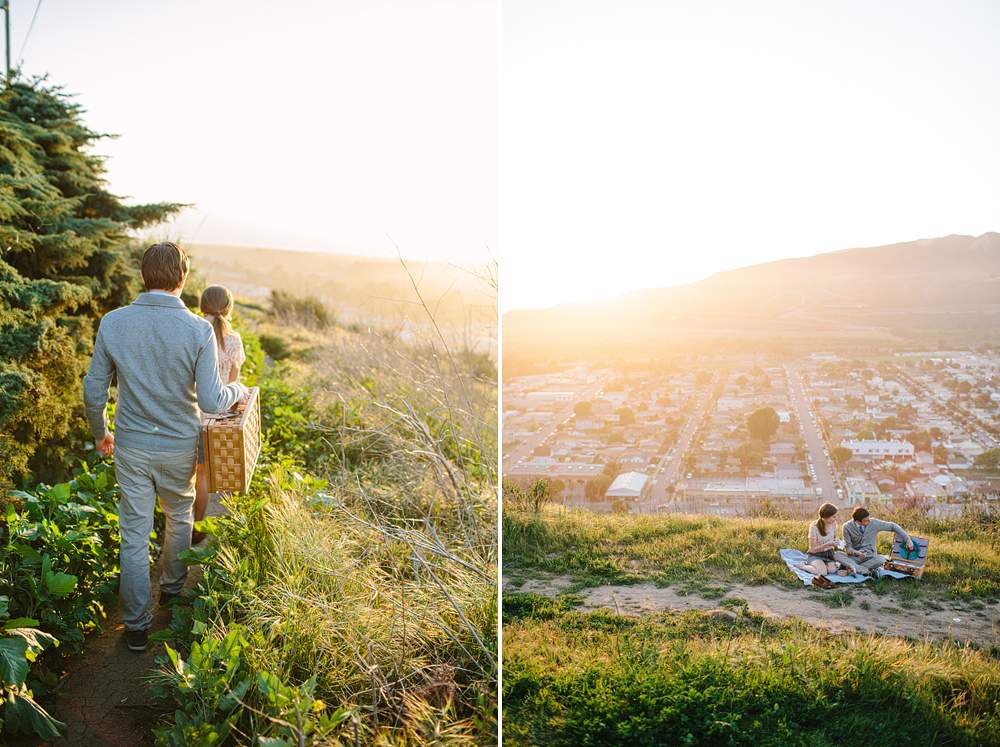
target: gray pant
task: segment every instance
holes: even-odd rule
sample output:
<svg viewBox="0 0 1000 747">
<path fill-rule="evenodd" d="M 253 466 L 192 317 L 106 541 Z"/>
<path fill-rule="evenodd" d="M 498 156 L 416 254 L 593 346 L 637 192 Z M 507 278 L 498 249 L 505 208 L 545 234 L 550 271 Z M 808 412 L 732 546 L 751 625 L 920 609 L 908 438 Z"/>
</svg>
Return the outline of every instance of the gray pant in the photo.
<svg viewBox="0 0 1000 747">
<path fill-rule="evenodd" d="M 190 548 L 193 519 L 192 507 L 195 496 L 195 472 L 196 452 L 192 450 L 181 452 L 157 452 L 116 446 L 114 452 L 117 478 L 121 493 L 119 516 L 121 538 L 120 559 L 121 573 L 119 605 L 126 630 L 145 630 L 152 623 L 149 544 L 157 495 L 166 520 L 160 590 L 179 594 L 185 586 L 188 566 L 176 556 Z"/>
<path fill-rule="evenodd" d="M 834 554 L 836 560 L 844 567 L 853 568 L 856 572 L 861 573 L 869 571 L 873 569 L 879 568 L 888 560 L 887 556 L 877 555 L 860 558 L 855 555 L 850 556 L 843 552 L 836 551 Z"/>
</svg>

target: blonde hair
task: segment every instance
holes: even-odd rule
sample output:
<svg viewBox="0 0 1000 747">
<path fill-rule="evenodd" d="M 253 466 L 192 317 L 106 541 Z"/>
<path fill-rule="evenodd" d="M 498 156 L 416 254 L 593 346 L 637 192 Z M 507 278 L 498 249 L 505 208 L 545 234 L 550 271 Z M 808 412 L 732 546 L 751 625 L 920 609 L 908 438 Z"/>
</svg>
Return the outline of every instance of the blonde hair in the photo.
<svg viewBox="0 0 1000 747">
<path fill-rule="evenodd" d="M 206 288 L 201 295 L 200 308 L 203 314 L 213 316 L 212 324 L 220 351 L 224 348 L 224 338 L 233 330 L 228 317 L 233 307 L 234 301 L 232 293 L 225 287 L 220 285 L 214 285 Z"/>
</svg>

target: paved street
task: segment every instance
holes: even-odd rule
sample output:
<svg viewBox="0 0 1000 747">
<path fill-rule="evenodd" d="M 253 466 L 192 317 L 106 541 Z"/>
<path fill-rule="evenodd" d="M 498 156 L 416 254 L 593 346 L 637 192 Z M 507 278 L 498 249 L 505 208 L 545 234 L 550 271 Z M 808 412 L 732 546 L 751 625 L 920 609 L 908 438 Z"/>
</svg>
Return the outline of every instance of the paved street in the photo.
<svg viewBox="0 0 1000 747">
<path fill-rule="evenodd" d="M 579 395 L 576 400 L 554 414 L 550 420 L 536 431 L 526 438 L 524 442 L 503 458 L 502 463 L 502 468 L 505 473 L 523 459 L 529 458 L 533 455 L 535 448 L 543 444 L 555 431 L 558 426 L 564 423 L 572 416 L 574 407 L 578 402 L 592 400 L 600 389 L 612 378 L 612 374 L 607 374 Z"/>
<path fill-rule="evenodd" d="M 672 456 L 665 457 L 659 467 L 662 471 L 657 477 L 648 499 L 644 503 L 658 506 L 667 502 L 668 498 L 667 487 L 676 484 L 681 477 L 680 471 L 682 467 L 681 460 L 690 446 L 692 438 L 710 403 L 713 390 L 719 376 L 717 371 L 711 382 L 701 390 L 698 404 L 692 416 L 688 418 L 678 442 L 669 452 Z"/>
<path fill-rule="evenodd" d="M 797 367 L 792 364 L 786 364 L 785 369 L 788 375 L 791 406 L 800 423 L 802 437 L 805 442 L 809 459 L 814 472 L 815 486 L 822 488 L 822 498 L 816 501 L 816 508 L 825 501 L 840 505 L 841 500 L 836 492 L 837 485 L 829 461 L 829 456 L 817 422 L 813 419 L 815 414 L 812 409 L 802 385 Z"/>
</svg>

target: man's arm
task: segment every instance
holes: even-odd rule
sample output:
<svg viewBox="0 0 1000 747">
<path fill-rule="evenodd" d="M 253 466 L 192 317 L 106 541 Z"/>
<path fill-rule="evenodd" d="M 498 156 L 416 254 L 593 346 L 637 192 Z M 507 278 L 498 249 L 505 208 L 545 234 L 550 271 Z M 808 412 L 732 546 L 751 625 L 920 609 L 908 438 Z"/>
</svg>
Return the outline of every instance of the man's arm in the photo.
<svg viewBox="0 0 1000 747">
<path fill-rule="evenodd" d="M 246 397 L 248 393 L 247 387 L 238 382 L 224 385 L 218 372 L 218 354 L 213 331 L 199 351 L 196 367 L 196 391 L 199 409 L 207 413 L 218 413 L 227 411 L 237 402 Z"/>
<path fill-rule="evenodd" d="M 854 549 L 856 539 L 853 533 L 850 531 L 849 526 L 852 522 L 848 521 L 841 527 L 841 536 L 845 542 L 845 550 L 850 551 Z"/>
<path fill-rule="evenodd" d="M 913 550 L 914 544 L 909 535 L 896 523 L 882 521 L 878 531 L 892 531 L 904 539 L 906 548 L 908 550 Z"/>
<path fill-rule="evenodd" d="M 845 541 L 845 552 L 848 556 L 863 557 L 867 557 L 866 553 L 860 549 L 860 544 L 861 536 L 857 532 L 854 520 L 850 520 L 842 526 L 842 536 Z"/>
<path fill-rule="evenodd" d="M 107 354 L 100 329 L 95 342 L 94 351 L 87 374 L 83 383 L 85 412 L 92 437 L 101 453 L 107 455 L 111 450 L 106 451 L 108 438 L 113 446 L 113 438 L 107 428 L 106 410 L 109 397 L 110 384 L 115 372 L 115 366 Z"/>
</svg>

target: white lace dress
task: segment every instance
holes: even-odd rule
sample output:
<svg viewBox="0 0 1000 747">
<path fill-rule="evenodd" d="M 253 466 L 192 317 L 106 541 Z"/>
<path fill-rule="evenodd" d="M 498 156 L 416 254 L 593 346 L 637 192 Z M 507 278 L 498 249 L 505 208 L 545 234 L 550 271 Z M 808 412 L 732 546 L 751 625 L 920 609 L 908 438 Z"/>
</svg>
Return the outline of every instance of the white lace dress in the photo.
<svg viewBox="0 0 1000 747">
<path fill-rule="evenodd" d="M 241 336 L 236 331 L 231 331 L 225 336 L 223 349 L 219 351 L 219 370 L 221 378 L 224 384 L 229 383 L 232 368 L 241 366 L 246 359 Z"/>
</svg>

